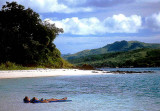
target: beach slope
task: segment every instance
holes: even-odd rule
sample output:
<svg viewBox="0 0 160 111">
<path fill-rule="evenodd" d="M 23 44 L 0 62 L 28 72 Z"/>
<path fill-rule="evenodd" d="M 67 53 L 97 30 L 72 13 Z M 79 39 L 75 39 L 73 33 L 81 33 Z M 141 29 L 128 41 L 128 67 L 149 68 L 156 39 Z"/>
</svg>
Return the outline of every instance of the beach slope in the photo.
<svg viewBox="0 0 160 111">
<path fill-rule="evenodd" d="M 33 77 L 42 77 L 57 76 L 69 76 L 84 75 L 95 75 L 104 74 L 106 73 L 102 71 L 92 70 L 87 70 L 71 69 L 38 69 L 34 70 L 14 70 L 0 71 L 0 79 L 14 78 L 18 78 Z"/>
</svg>

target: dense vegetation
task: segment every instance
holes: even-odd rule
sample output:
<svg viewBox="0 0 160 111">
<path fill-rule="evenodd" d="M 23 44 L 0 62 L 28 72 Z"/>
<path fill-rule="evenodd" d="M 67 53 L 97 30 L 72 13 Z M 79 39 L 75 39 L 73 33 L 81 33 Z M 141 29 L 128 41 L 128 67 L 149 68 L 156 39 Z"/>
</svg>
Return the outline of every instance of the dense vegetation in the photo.
<svg viewBox="0 0 160 111">
<path fill-rule="evenodd" d="M 36 66 L 40 65 L 41 66 L 58 68 L 61 67 L 66 67 L 71 66 L 70 64 L 61 58 L 61 54 L 59 50 L 58 50 L 53 42 L 56 37 L 57 37 L 59 33 L 63 33 L 63 29 L 58 28 L 53 24 L 47 23 L 49 22 L 44 22 L 40 19 L 39 14 L 35 12 L 31 9 L 30 8 L 26 9 L 25 8 L 24 6 L 20 5 L 15 2 L 10 3 L 6 1 L 6 5 L 4 5 L 0 11 L 0 62 L 1 66 L 6 66 L 7 68 L 7 63 L 9 62 L 24 66 Z"/>
<path fill-rule="evenodd" d="M 101 48 L 89 50 L 86 50 L 76 53 L 77 54 L 65 55 L 62 57 L 68 60 L 69 58 L 70 60 L 73 59 L 85 56 L 91 55 L 95 55 L 109 53 L 114 52 L 129 51 L 138 49 L 147 48 L 157 49 L 158 47 L 160 50 L 160 44 L 152 44 L 146 43 L 135 41 L 128 41 L 130 42 L 124 41 L 117 42 L 119 41 L 112 43 L 114 44 L 109 44 Z"/>
<path fill-rule="evenodd" d="M 104 54 L 94 55 L 85 56 L 73 59 L 74 58 L 68 58 L 68 61 L 78 66 L 82 66 L 83 64 L 87 64 L 91 65 L 95 67 L 160 67 L 160 49 L 137 49 L 137 50 L 121 52 L 116 52 L 108 53 Z"/>
</svg>

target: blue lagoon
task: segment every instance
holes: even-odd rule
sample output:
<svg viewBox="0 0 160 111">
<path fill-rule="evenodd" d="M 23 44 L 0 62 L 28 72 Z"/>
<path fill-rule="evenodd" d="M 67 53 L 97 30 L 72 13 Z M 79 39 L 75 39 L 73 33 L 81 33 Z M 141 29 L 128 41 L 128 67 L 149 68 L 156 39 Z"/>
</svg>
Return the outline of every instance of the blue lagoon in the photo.
<svg viewBox="0 0 160 111">
<path fill-rule="evenodd" d="M 154 70 L 156 73 L 138 74 L 116 74 L 104 75 L 68 76 L 51 77 L 35 78 L 28 78 L 6 79 L 0 79 L 0 111 L 29 111 L 33 110 L 44 111 L 159 111 L 160 109 L 160 68 L 148 68 L 147 70 Z M 33 104 L 31 103 L 27 104 L 23 103 L 23 99 L 25 96 L 42 98 L 60 98 L 67 97 L 73 102 L 49 103 L 45 103 Z M 109 70 L 108 68 L 103 70 Z M 136 68 L 131 70 L 137 70 Z M 127 70 L 129 69 L 124 69 Z M 145 69 L 140 69 L 143 70 Z"/>
</svg>

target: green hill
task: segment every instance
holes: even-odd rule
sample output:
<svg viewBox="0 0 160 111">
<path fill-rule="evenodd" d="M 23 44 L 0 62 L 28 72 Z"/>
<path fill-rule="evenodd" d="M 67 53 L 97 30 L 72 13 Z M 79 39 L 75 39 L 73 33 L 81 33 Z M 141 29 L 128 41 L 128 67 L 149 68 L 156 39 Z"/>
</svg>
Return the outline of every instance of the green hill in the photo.
<svg viewBox="0 0 160 111">
<path fill-rule="evenodd" d="M 54 24 L 50 24 L 50 23 L 46 21 L 44 23 L 40 18 L 39 14 L 35 12 L 31 9 L 30 8 L 26 8 L 23 6 L 14 2 L 8 3 L 10 2 L 6 2 L 6 4 L 2 6 L 2 9 L 0 9 L 0 70 L 7 69 L 17 69 L 25 67 L 43 67 L 56 68 L 69 67 L 73 66 L 66 61 L 61 58 L 61 54 L 59 50 L 57 49 L 55 44 L 53 42 L 57 36 L 61 33 L 63 33 L 63 29 L 61 28 L 57 28 Z"/>
<path fill-rule="evenodd" d="M 118 41 L 111 44 L 109 44 L 101 48 L 89 50 L 85 50 L 74 54 L 68 55 L 63 56 L 64 59 L 69 60 L 85 56 L 92 55 L 104 54 L 107 53 L 116 52 L 129 51 L 139 49 L 145 48 L 160 49 L 160 44 L 154 44 L 146 43 L 135 41 L 128 41 L 122 40 L 124 41 Z"/>
<path fill-rule="evenodd" d="M 96 67 L 160 67 L 160 49 L 138 49 L 136 50 L 129 51 L 123 52 L 116 52 L 108 53 L 104 54 L 94 55 L 85 56 L 73 59 L 68 59 L 68 61 L 78 66 L 80 66 L 84 64 L 88 64 L 93 66 Z"/>
<path fill-rule="evenodd" d="M 78 66 L 80 66 L 84 64 L 88 64 L 93 66 L 96 67 L 159 67 L 160 65 L 160 44 L 154 44 L 146 43 L 135 41 L 120 41 L 116 42 L 112 43 L 114 44 L 109 44 L 101 48 L 89 50 L 85 50 L 77 53 L 76 54 L 68 55 L 63 56 L 63 58 L 69 61 L 69 62 Z"/>
</svg>

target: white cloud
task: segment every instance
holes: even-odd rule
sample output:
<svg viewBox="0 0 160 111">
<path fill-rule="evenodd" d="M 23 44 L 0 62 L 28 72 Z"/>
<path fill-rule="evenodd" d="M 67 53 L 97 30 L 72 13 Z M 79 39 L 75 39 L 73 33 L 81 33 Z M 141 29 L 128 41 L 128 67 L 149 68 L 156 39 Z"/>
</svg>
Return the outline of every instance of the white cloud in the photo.
<svg viewBox="0 0 160 111">
<path fill-rule="evenodd" d="M 151 10 L 146 12 L 149 13 L 151 11 L 159 10 L 159 6 L 158 5 L 160 1 L 160 0 L 0 0 L 0 7 L 5 4 L 6 1 L 10 2 L 15 1 L 23 5 L 28 8 L 29 7 L 33 9 L 35 11 L 39 13 L 50 13 L 54 12 L 61 13 L 69 13 L 88 12 L 93 12 L 94 14 L 97 12 L 96 10 L 108 11 L 106 12 L 109 13 L 115 14 L 115 12 L 123 13 L 125 12 L 130 14 L 141 13 L 142 16 L 146 11 L 147 9 Z M 112 10 L 109 9 L 112 7 Z M 127 9 L 129 10 L 126 10 Z"/>
<path fill-rule="evenodd" d="M 104 21 L 105 26 L 107 30 L 107 32 L 114 33 L 116 32 L 121 33 L 134 33 L 138 32 L 138 31 L 141 27 L 142 24 L 141 17 L 136 15 L 133 15 L 129 17 L 124 16 L 126 15 L 120 14 L 118 15 L 114 15 L 111 17 L 106 18 Z"/>
<path fill-rule="evenodd" d="M 145 23 L 146 27 L 154 31 L 160 31 L 160 12 L 158 13 L 156 13 L 149 17 L 146 17 L 145 21 L 146 23 L 146 25 Z"/>
<path fill-rule="evenodd" d="M 102 21 L 95 17 L 79 19 L 78 17 L 67 18 L 59 21 L 53 21 L 50 19 L 46 19 L 44 20 L 49 20 L 50 23 L 55 23 L 57 27 L 62 28 L 63 28 L 65 33 L 67 33 L 79 35 L 93 35 L 109 33 L 134 33 L 138 32 L 138 31 L 141 27 L 142 23 L 141 22 L 141 17 L 136 15 L 133 15 L 129 17 L 124 16 L 126 15 L 120 14 L 118 15 L 113 15 L 112 17 L 108 17 Z"/>
<path fill-rule="evenodd" d="M 30 0 L 30 2 L 29 6 L 33 7 L 33 9 L 38 10 L 38 12 L 46 13 L 47 12 L 51 12 L 66 13 L 71 13 L 83 11 L 86 12 L 93 10 L 90 8 L 80 8 L 82 7 L 78 8 L 71 8 L 66 5 L 62 3 L 58 3 L 58 0 Z"/>
<path fill-rule="evenodd" d="M 17 0 L 15 1 L 18 2 L 20 4 L 24 5 L 25 7 L 29 7 L 38 12 L 43 13 L 53 12 L 62 13 L 68 13 L 83 12 L 88 12 L 92 11 L 92 9 L 88 7 L 80 7 L 76 8 L 74 7 L 70 7 L 66 4 L 62 2 L 63 3 L 59 3 L 58 0 Z M 6 1 L 11 2 L 16 0 L 1 0 L 3 1 L 0 1 L 0 5 L 4 5 Z"/>
<path fill-rule="evenodd" d="M 99 20 L 96 18 L 95 17 L 89 18 L 80 19 L 76 17 L 71 17 L 73 18 L 67 18 L 60 21 L 55 21 L 49 20 L 50 23 L 55 23 L 57 27 L 62 28 L 63 28 L 65 33 L 69 33 L 74 34 L 81 35 L 96 34 L 100 29 L 104 30 L 103 29 L 102 25 L 98 25 L 101 24 Z"/>
</svg>

